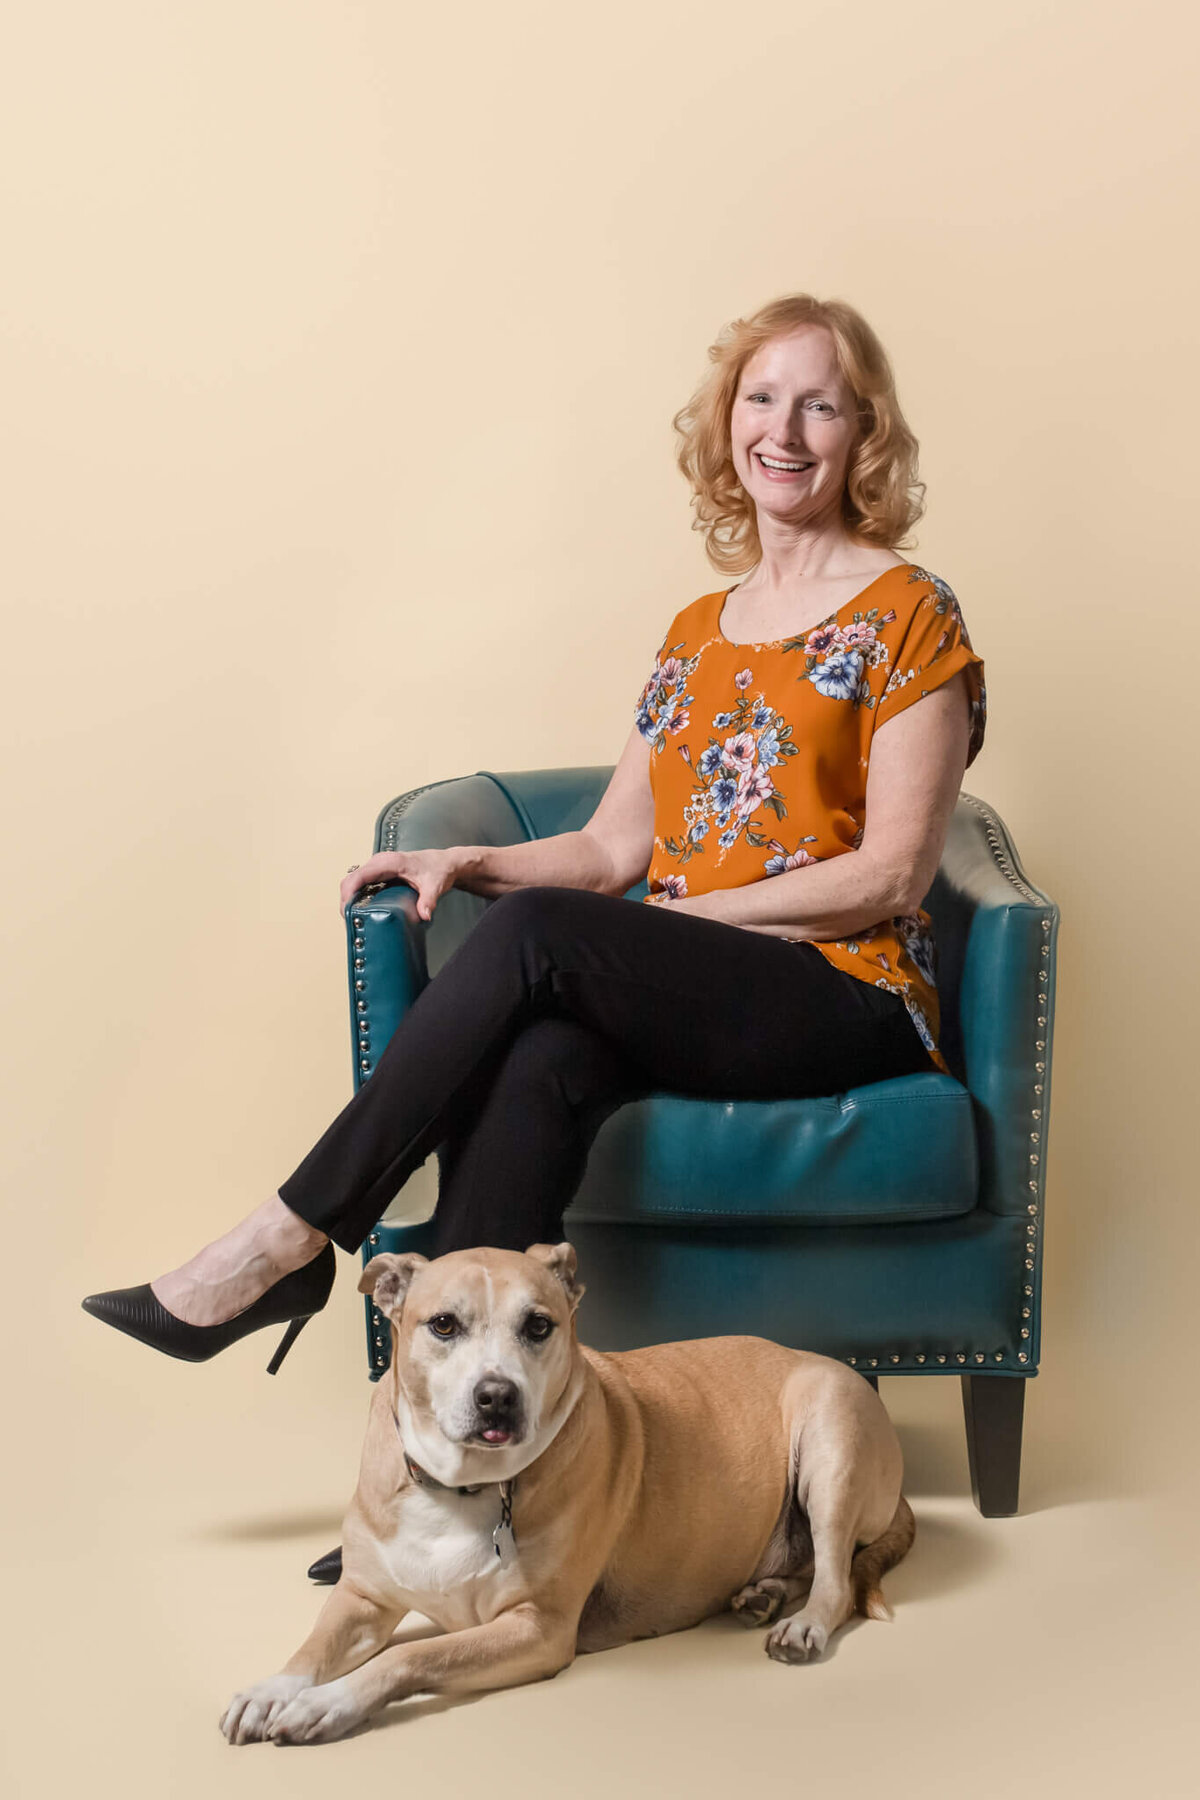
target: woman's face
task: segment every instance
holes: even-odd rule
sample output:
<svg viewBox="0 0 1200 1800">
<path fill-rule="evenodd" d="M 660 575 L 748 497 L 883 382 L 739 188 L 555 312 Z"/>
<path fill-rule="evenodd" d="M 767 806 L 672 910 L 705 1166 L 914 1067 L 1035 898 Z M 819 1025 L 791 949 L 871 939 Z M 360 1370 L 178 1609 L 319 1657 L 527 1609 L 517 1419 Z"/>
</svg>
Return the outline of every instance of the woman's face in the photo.
<svg viewBox="0 0 1200 1800">
<path fill-rule="evenodd" d="M 853 396 L 839 372 L 832 335 L 824 326 L 810 325 L 768 342 L 748 360 L 741 373 L 730 416 L 732 457 L 739 479 L 758 510 L 785 524 L 814 524 L 839 513 L 850 454 L 860 431 Z M 771 464 L 804 464 L 801 469 L 779 469 Z"/>
</svg>

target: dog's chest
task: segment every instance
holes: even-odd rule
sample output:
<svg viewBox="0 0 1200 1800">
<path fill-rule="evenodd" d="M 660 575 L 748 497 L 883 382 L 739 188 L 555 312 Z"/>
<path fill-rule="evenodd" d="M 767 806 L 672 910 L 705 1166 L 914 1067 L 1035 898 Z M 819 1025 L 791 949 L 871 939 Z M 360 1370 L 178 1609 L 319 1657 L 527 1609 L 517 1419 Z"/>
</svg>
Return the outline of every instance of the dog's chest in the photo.
<svg viewBox="0 0 1200 1800">
<path fill-rule="evenodd" d="M 492 1486 L 475 1495 L 459 1495 L 450 1491 L 433 1491 L 414 1486 L 406 1491 L 398 1511 L 397 1530 L 378 1545 L 390 1579 L 406 1604 L 451 1630 L 487 1621 L 512 1600 L 513 1589 L 520 1579 L 518 1555 L 512 1532 L 506 1528 L 492 1536 L 502 1517 L 499 1491 Z"/>
</svg>

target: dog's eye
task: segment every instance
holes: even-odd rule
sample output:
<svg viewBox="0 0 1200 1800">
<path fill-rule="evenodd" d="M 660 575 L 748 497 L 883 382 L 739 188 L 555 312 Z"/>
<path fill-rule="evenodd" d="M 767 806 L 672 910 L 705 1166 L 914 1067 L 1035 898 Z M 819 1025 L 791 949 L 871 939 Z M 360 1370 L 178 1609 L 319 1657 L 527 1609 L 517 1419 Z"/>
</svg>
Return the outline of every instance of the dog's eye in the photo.
<svg viewBox="0 0 1200 1800">
<path fill-rule="evenodd" d="M 529 1315 L 525 1321 L 523 1328 L 524 1335 L 535 1342 L 541 1342 L 546 1340 L 554 1329 L 554 1321 L 546 1315 L 540 1315 L 535 1313 Z"/>
<path fill-rule="evenodd" d="M 458 1322 L 454 1315 L 447 1313 L 433 1316 L 427 1323 L 434 1334 L 442 1338 L 452 1337 L 458 1331 Z"/>
</svg>

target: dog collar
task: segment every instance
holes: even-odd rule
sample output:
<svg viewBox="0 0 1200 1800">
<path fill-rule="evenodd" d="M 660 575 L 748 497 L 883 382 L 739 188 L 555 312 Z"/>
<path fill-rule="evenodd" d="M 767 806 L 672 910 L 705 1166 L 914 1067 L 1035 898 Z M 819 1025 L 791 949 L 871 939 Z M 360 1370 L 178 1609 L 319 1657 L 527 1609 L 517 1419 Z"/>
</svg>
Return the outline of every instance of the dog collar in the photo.
<svg viewBox="0 0 1200 1800">
<path fill-rule="evenodd" d="M 410 1477 L 414 1482 L 430 1490 L 453 1491 L 461 1495 L 473 1495 L 491 1486 L 498 1487 L 501 1501 L 501 1517 L 492 1534 L 494 1547 L 498 1558 L 502 1555 L 500 1540 L 501 1533 L 507 1530 L 515 1550 L 515 1533 L 512 1522 L 512 1497 L 516 1483 L 515 1477 L 500 1482 L 452 1487 L 439 1481 L 412 1459 L 404 1446 L 397 1414 L 393 1405 L 391 1409 L 394 1424 L 406 1467 Z"/>
<path fill-rule="evenodd" d="M 409 1475 L 417 1484 L 434 1490 L 451 1491 L 449 1485 L 440 1482 L 411 1458 L 407 1451 L 403 1451 L 404 1459 Z M 480 1493 L 484 1486 L 498 1484 L 476 1484 L 467 1486 L 457 1486 L 452 1489 L 460 1495 Z"/>
</svg>

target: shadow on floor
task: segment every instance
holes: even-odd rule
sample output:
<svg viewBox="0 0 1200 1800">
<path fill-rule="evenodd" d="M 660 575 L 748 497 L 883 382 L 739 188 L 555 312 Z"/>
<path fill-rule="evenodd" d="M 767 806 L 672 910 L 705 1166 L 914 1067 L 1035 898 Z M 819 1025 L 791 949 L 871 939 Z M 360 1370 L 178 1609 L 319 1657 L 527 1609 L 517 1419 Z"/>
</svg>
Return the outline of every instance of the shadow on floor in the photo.
<svg viewBox="0 0 1200 1800">
<path fill-rule="evenodd" d="M 970 1482 L 964 1429 L 959 1422 L 956 1428 L 950 1425 L 898 1422 L 897 1427 L 904 1459 L 903 1491 L 911 1499 L 925 1497 L 970 1498 Z"/>
<path fill-rule="evenodd" d="M 329 1534 L 329 1549 L 339 1539 L 345 1511 L 322 1508 L 283 1514 L 262 1515 L 256 1518 L 226 1519 L 194 1534 L 202 1542 L 231 1544 L 284 1541 L 308 1537 L 317 1534 Z"/>
<path fill-rule="evenodd" d="M 1122 1459 L 1119 1433 L 1096 1431 L 1089 1417 L 1073 1413 L 1069 1392 L 1042 1388 L 1033 1380 L 1029 1385 L 1025 1408 L 1018 1517 L 1097 1499 L 1134 1498 L 1140 1490 L 1129 1457 Z M 916 1397 L 895 1392 L 890 1382 L 881 1382 L 880 1393 L 896 1424 L 904 1456 L 904 1492 L 911 1498 L 970 1498 L 971 1492 L 964 1419 L 959 1394 L 919 1396 L 924 1407 L 934 1400 L 940 1409 L 938 1418 L 905 1419 L 904 1410 Z"/>
</svg>

